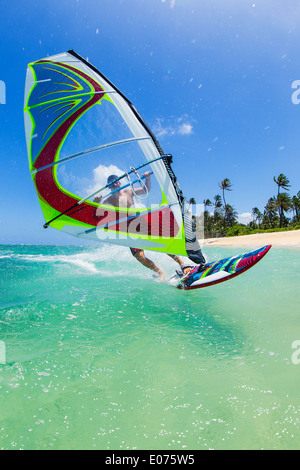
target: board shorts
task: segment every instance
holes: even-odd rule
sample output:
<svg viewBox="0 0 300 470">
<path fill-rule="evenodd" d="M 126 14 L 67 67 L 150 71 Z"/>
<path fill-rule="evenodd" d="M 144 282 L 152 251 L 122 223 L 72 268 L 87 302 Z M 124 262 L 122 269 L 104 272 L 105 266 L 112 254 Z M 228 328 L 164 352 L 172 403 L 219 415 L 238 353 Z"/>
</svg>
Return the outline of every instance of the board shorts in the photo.
<svg viewBox="0 0 300 470">
<path fill-rule="evenodd" d="M 133 256 L 135 257 L 138 253 L 143 252 L 143 251 L 142 249 L 130 248 L 130 250 Z"/>
</svg>

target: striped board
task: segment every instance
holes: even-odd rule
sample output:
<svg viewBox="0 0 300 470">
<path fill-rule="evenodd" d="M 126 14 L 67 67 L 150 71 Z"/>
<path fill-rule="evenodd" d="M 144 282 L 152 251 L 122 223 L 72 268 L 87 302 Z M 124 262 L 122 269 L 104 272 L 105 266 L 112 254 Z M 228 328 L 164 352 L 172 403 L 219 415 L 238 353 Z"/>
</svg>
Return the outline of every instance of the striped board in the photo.
<svg viewBox="0 0 300 470">
<path fill-rule="evenodd" d="M 231 279 L 245 272 L 259 262 L 269 251 L 272 245 L 268 245 L 248 253 L 231 257 L 207 264 L 201 268 L 197 265 L 186 275 L 181 277 L 177 274 L 173 276 L 168 280 L 168 284 L 179 289 L 188 290 L 196 289 L 211 286 Z"/>
</svg>

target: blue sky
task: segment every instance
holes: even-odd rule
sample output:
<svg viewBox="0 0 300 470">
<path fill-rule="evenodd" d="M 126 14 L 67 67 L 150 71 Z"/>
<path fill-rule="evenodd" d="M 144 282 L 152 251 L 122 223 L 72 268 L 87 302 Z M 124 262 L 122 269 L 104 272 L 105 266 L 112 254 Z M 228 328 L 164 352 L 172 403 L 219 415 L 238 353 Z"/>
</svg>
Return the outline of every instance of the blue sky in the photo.
<svg viewBox="0 0 300 470">
<path fill-rule="evenodd" d="M 0 104 L 1 222 L 0 243 L 75 243 L 75 239 L 51 229 L 46 231 L 42 228 L 43 219 L 28 170 L 23 121 L 23 106 L 24 86 L 27 63 L 71 48 L 88 59 L 99 69 L 131 100 L 145 120 L 155 132 L 165 152 L 174 155 L 174 169 L 186 197 L 194 197 L 198 203 L 219 193 L 218 182 L 225 178 L 232 180 L 233 190 L 226 198 L 240 214 L 250 212 L 255 205 L 262 210 L 269 197 L 277 192 L 272 177 L 282 172 L 290 178 L 292 195 L 299 191 L 300 159 L 299 131 L 300 123 L 300 105 L 292 103 L 292 83 L 300 79 L 300 5 L 298 0 L 49 0 L 6 1 L 0 0 L 1 80 L 6 85 L 6 104 Z M 3 101 L 3 87 L 0 82 L 0 101 Z"/>
</svg>

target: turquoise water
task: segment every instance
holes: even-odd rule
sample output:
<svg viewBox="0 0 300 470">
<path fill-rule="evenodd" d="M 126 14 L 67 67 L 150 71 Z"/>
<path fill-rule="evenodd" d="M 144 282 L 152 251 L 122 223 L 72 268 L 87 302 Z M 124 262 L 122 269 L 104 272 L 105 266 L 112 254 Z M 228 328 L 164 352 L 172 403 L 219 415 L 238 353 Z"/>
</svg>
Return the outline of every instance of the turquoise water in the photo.
<svg viewBox="0 0 300 470">
<path fill-rule="evenodd" d="M 189 292 L 180 291 L 155 281 L 150 272 L 141 266 L 126 249 L 110 247 L 90 247 L 2 246 L 0 250 L 1 291 L 0 312 L 0 449 L 129 449 L 184 450 L 207 449 L 299 449 L 300 364 L 294 360 L 300 357 L 292 346 L 300 339 L 300 251 L 274 248 L 257 266 L 238 278 L 216 286 Z M 240 248 L 222 248 L 208 247 L 204 253 L 212 260 L 246 251 Z M 176 265 L 168 257 L 151 254 L 152 258 L 170 275 Z"/>
</svg>

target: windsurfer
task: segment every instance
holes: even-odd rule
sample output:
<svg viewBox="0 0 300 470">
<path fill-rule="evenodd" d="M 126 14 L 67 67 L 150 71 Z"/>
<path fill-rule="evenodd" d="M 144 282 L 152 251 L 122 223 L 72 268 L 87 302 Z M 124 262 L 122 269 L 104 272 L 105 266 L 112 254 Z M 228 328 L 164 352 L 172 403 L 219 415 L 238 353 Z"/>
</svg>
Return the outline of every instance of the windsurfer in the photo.
<svg viewBox="0 0 300 470">
<path fill-rule="evenodd" d="M 120 181 L 113 182 L 119 177 L 116 175 L 110 175 L 107 180 L 107 183 L 112 191 L 112 194 L 105 199 L 105 203 L 117 207 L 128 207 L 126 208 L 134 207 L 134 195 L 131 188 L 126 188 L 118 190 L 122 186 Z M 160 280 L 165 280 L 165 275 L 161 269 L 152 261 L 146 257 L 143 249 L 135 248 L 130 248 L 132 254 L 142 265 L 155 272 L 159 276 Z M 140 188 L 134 189 L 135 195 L 137 196 L 145 194 L 145 187 L 148 192 L 151 190 L 151 172 L 149 171 L 142 176 L 145 180 L 145 186 Z M 187 274 L 191 270 L 191 266 L 186 266 L 178 256 L 171 254 L 167 255 L 180 265 L 183 274 Z M 94 202 L 99 203 L 101 202 L 102 198 L 101 196 L 94 198 Z"/>
<path fill-rule="evenodd" d="M 126 188 L 118 190 L 121 186 L 121 180 L 113 182 L 118 179 L 118 175 L 110 175 L 107 180 L 108 187 L 111 189 L 112 194 L 105 199 L 105 204 L 111 205 L 117 207 L 134 207 L 134 202 L 133 198 L 134 196 L 133 192 L 131 188 Z M 151 189 L 151 171 L 144 173 L 145 185 L 148 191 L 152 190 Z M 138 196 L 146 193 L 143 187 L 135 189 L 135 194 Z M 94 202 L 100 203 L 102 196 L 94 198 Z"/>
</svg>

